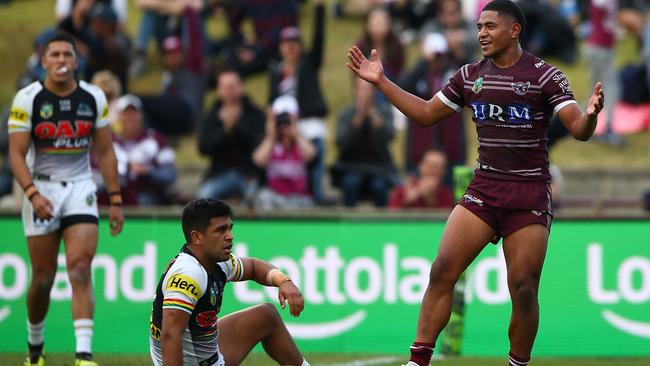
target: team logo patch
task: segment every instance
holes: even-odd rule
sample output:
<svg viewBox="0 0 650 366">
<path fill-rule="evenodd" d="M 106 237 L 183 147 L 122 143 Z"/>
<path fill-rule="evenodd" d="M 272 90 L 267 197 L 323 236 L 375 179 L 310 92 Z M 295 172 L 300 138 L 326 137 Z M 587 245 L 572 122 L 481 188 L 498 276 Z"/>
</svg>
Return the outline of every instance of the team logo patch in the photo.
<svg viewBox="0 0 650 366">
<path fill-rule="evenodd" d="M 51 103 L 45 102 L 45 103 L 41 105 L 39 114 L 43 119 L 47 119 L 51 117 L 53 114 L 53 106 Z"/>
<path fill-rule="evenodd" d="M 200 296 L 200 289 L 197 283 L 191 278 L 182 274 L 178 274 L 171 277 L 168 281 L 166 286 L 166 290 L 176 291 L 184 294 L 193 299 L 198 300 Z"/>
<path fill-rule="evenodd" d="M 86 198 L 86 202 L 88 206 L 92 206 L 92 205 L 94 202 L 95 198 L 94 194 L 89 194 Z"/>
<path fill-rule="evenodd" d="M 515 92 L 516 94 L 521 95 L 525 95 L 527 92 L 530 86 L 530 82 L 528 81 L 526 82 L 521 82 L 511 83 L 512 88 Z"/>
<path fill-rule="evenodd" d="M 92 109 L 88 105 L 84 103 L 80 103 L 77 109 L 76 114 L 79 116 L 85 116 L 90 117 L 94 114 L 93 113 Z"/>
<path fill-rule="evenodd" d="M 464 201 L 467 203 L 471 202 L 480 205 L 478 206 L 483 206 L 484 202 L 480 199 L 475 197 L 475 196 L 468 194 L 464 194 L 463 197 Z"/>
<path fill-rule="evenodd" d="M 211 305 L 215 305 L 217 301 L 217 291 L 214 285 L 213 283 L 213 285 L 210 289 L 210 303 Z"/>
<path fill-rule="evenodd" d="M 71 101 L 66 99 L 64 99 L 59 101 L 59 106 L 61 111 L 70 111 L 72 108 Z"/>
<path fill-rule="evenodd" d="M 472 90 L 475 94 L 477 94 L 481 91 L 483 84 L 484 79 L 485 78 L 481 77 L 475 80 L 473 85 Z"/>
<path fill-rule="evenodd" d="M 215 327 L 217 323 L 217 312 L 215 311 L 206 311 L 197 314 L 196 319 L 197 324 L 202 327 Z"/>
</svg>

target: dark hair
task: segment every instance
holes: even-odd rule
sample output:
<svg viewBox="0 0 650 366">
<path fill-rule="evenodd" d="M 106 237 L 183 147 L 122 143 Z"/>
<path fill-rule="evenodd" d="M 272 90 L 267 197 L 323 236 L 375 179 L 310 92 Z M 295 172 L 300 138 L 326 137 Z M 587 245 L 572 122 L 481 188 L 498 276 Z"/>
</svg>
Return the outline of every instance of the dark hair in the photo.
<svg viewBox="0 0 650 366">
<path fill-rule="evenodd" d="M 191 231 L 194 230 L 205 232 L 209 225 L 212 218 L 219 217 L 233 217 L 232 209 L 228 204 L 220 200 L 212 199 L 197 199 L 187 204 L 183 210 L 182 215 L 182 230 L 187 243 L 191 243 Z"/>
<path fill-rule="evenodd" d="M 73 36 L 68 33 L 64 31 L 59 30 L 51 37 L 46 41 L 45 46 L 45 50 L 47 50 L 50 44 L 50 43 L 57 42 L 65 42 L 69 43 L 72 47 L 76 55 L 77 52 L 75 44 L 75 40 Z"/>
<path fill-rule="evenodd" d="M 515 22 L 520 24 L 521 28 L 520 37 L 522 33 L 523 34 L 526 27 L 526 19 L 524 13 L 518 5 L 512 1 L 508 0 L 494 0 L 489 3 L 484 7 L 482 11 L 496 11 L 499 15 L 503 15 L 511 17 Z"/>
</svg>

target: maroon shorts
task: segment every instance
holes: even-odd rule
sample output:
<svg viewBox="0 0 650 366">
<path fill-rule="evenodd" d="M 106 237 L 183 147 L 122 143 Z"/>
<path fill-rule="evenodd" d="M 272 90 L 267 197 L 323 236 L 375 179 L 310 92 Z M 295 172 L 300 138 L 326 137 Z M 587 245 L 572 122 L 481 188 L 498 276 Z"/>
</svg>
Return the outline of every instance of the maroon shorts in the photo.
<svg viewBox="0 0 650 366">
<path fill-rule="evenodd" d="M 476 175 L 459 203 L 493 228 L 497 236 L 492 242 L 496 244 L 501 237 L 506 237 L 521 228 L 533 224 L 542 224 L 550 230 L 552 220 L 551 197 L 550 183 L 532 181 L 507 181 L 491 179 L 480 175 Z"/>
</svg>

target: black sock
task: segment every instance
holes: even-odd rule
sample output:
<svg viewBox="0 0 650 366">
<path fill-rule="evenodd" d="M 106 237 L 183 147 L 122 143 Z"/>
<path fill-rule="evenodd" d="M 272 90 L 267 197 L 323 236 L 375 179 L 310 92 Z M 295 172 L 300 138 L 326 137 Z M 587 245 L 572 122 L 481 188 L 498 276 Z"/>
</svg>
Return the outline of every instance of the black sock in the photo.
<svg viewBox="0 0 650 366">
<path fill-rule="evenodd" d="M 30 363 L 37 363 L 39 358 L 42 354 L 44 343 L 42 343 L 39 345 L 33 345 L 28 342 L 28 346 Z"/>
<path fill-rule="evenodd" d="M 92 360 L 92 353 L 84 352 L 77 352 L 75 355 L 76 360 L 77 359 L 86 360 Z"/>
</svg>

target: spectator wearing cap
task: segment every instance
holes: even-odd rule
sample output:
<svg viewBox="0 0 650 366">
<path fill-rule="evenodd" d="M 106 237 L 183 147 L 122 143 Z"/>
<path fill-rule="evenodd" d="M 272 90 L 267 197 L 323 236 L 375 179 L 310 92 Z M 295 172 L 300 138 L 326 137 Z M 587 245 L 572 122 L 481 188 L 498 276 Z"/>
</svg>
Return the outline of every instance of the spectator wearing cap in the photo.
<svg viewBox="0 0 650 366">
<path fill-rule="evenodd" d="M 186 49 L 180 37 L 172 36 L 165 38 L 162 44 L 164 71 L 161 94 L 156 96 L 142 96 L 144 108 L 153 128 L 166 135 L 175 136 L 186 134 L 192 131 L 201 114 L 206 83 L 203 68 L 200 41 L 200 35 L 196 33 L 191 37 Z"/>
<path fill-rule="evenodd" d="M 224 69 L 216 77 L 216 92 L 217 98 L 212 107 L 202 119 L 199 129 L 198 144 L 199 152 L 210 159 L 210 166 L 197 195 L 201 198 L 223 199 L 237 197 L 244 203 L 250 203 L 259 185 L 262 172 L 252 161 L 252 153 L 264 137 L 265 115 L 250 99 L 245 93 L 244 85 L 237 71 L 233 69 Z"/>
<path fill-rule="evenodd" d="M 286 27 L 298 25 L 298 0 L 241 0 L 237 1 L 218 1 L 225 11 L 230 32 L 229 37 L 212 43 L 211 50 L 225 60 L 226 65 L 237 69 L 243 78 L 256 74 L 267 71 L 271 62 L 278 59 L 278 48 L 280 31 Z M 252 23 L 253 35 L 246 35 L 243 30 L 243 23 L 248 19 Z"/>
<path fill-rule="evenodd" d="M 358 201 L 364 198 L 370 198 L 376 207 L 382 207 L 386 206 L 390 189 L 396 181 L 396 171 L 394 167 L 389 145 L 395 135 L 392 112 L 390 106 L 382 103 L 376 103 L 374 96 L 375 90 L 371 84 L 357 77 L 353 77 L 353 92 L 355 99 L 353 103 L 343 109 L 338 118 L 336 137 L 336 142 L 339 149 L 339 156 L 333 168 L 333 177 L 336 184 L 342 189 L 344 204 L 350 207 L 356 206 Z"/>
<path fill-rule="evenodd" d="M 298 129 L 301 135 L 312 142 L 317 147 L 317 156 L 309 166 L 309 188 L 318 204 L 328 204 L 329 200 L 322 189 L 324 172 L 325 141 L 327 134 L 325 119 L 328 110 L 319 79 L 319 74 L 323 59 L 325 14 L 325 9 L 321 0 L 315 0 L 314 28 L 311 49 L 306 50 L 302 40 L 300 30 L 296 27 L 286 27 L 281 31 L 279 49 L 281 61 L 271 67 L 270 78 L 269 104 L 281 96 L 291 96 L 296 98 L 299 108 Z"/>
<path fill-rule="evenodd" d="M 117 76 L 120 81 L 123 90 L 127 90 L 127 75 L 131 50 L 130 39 L 118 29 L 117 20 L 117 15 L 110 5 L 104 2 L 98 2 L 87 9 L 88 4 L 93 3 L 93 0 L 76 0 L 71 16 L 62 22 L 59 27 L 69 32 L 81 42 L 79 49 L 81 53 L 86 55 L 87 62 L 84 79 L 90 80 L 96 71 L 108 70 Z M 83 21 L 77 18 L 83 14 Z"/>
<path fill-rule="evenodd" d="M 118 171 L 120 175 L 123 204 L 143 206 L 158 205 L 171 203 L 171 196 L 174 182 L 176 177 L 175 162 L 175 155 L 173 149 L 167 145 L 163 136 L 151 129 L 145 128 L 142 111 L 142 104 L 139 98 L 133 95 L 128 94 L 119 98 L 116 103 L 120 123 L 122 127 L 121 133 L 114 138 L 114 147 L 118 163 Z"/>
<path fill-rule="evenodd" d="M 316 148 L 311 142 L 299 134 L 297 126 L 298 112 L 298 105 L 294 97 L 288 96 L 281 96 L 274 101 L 270 110 L 267 114 L 265 137 L 253 153 L 253 162 L 259 167 L 265 169 L 267 186 L 260 189 L 253 204 L 257 209 L 268 210 L 276 208 L 305 208 L 313 206 L 313 200 L 308 189 L 307 165 L 316 156 Z"/>
<path fill-rule="evenodd" d="M 449 161 L 447 174 L 445 174 L 445 182 L 450 183 L 452 166 L 464 163 L 466 158 L 466 145 L 461 114 L 454 114 L 444 122 L 428 128 L 424 128 L 412 121 L 407 121 L 407 134 L 405 146 L 405 162 L 407 172 L 415 173 L 419 162 L 423 159 L 425 152 L 431 149 L 435 149 L 443 151 Z M 424 36 L 422 40 L 419 59 L 412 68 L 405 71 L 398 81 L 398 85 L 409 92 L 422 98 L 428 100 L 443 87 L 456 69 L 449 50 L 447 41 L 443 34 L 434 32 Z"/>
</svg>

